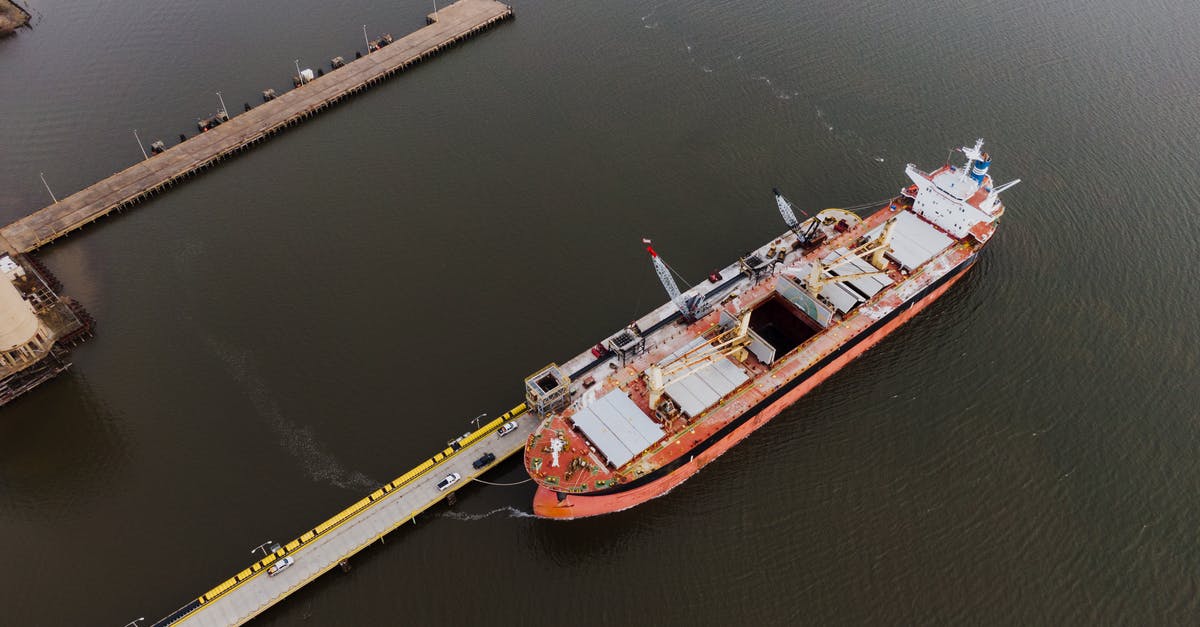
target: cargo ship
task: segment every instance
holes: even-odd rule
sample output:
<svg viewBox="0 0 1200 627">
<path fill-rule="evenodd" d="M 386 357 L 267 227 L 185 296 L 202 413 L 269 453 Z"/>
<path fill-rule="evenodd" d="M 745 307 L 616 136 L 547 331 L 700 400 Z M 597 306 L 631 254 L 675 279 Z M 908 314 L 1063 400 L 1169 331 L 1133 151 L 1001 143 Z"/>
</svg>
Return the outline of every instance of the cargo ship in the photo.
<svg viewBox="0 0 1200 627">
<path fill-rule="evenodd" d="M 991 161 L 980 138 L 973 146 L 960 148 L 966 161 L 962 166 L 947 164 L 927 174 L 910 163 L 905 172 L 912 181 L 893 198 L 858 210 L 826 209 L 801 221 L 791 203 L 775 189 L 775 205 L 788 231 L 711 274 L 705 283 L 680 291 L 670 269 L 649 240 L 642 240 L 670 301 L 561 365 L 552 363 L 525 379 L 526 405 L 542 419 L 523 450 L 525 469 L 538 485 L 532 508 L 538 517 L 569 520 L 621 511 L 668 493 L 940 297 L 972 266 L 995 231 L 1005 208 L 998 196 L 1020 180 L 995 186 L 989 172 Z"/>
</svg>

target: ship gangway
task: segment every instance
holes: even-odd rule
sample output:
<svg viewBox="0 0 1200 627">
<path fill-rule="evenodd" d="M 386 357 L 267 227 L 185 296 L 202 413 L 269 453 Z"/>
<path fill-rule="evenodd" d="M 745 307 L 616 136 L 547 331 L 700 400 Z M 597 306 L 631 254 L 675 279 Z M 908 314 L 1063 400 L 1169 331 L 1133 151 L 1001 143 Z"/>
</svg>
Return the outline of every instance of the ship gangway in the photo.
<svg viewBox="0 0 1200 627">
<path fill-rule="evenodd" d="M 538 424 L 537 417 L 522 404 L 480 428 L 454 441 L 445 449 L 328 520 L 318 525 L 157 622 L 154 627 L 180 626 L 188 627 L 241 625 L 406 523 L 415 522 L 417 516 L 507 458 L 520 453 Z M 458 473 L 463 478 L 444 490 L 439 490 L 437 484 L 451 473 Z M 292 564 L 272 576 L 268 574 L 272 566 L 285 558 L 292 558 Z M 494 454 L 495 460 L 481 468 L 474 468 L 473 463 L 488 453 Z M 510 420 L 516 423 L 516 429 L 502 436 L 497 430 Z"/>
<path fill-rule="evenodd" d="M 204 132 L 165 150 L 69 196 L 0 228 L 0 247 L 13 254 L 29 252 L 114 212 L 129 208 L 254 145 L 329 108 L 337 103 L 421 62 L 513 16 L 512 7 L 493 0 L 459 0 L 426 17 L 427 26 L 280 95 Z"/>
</svg>

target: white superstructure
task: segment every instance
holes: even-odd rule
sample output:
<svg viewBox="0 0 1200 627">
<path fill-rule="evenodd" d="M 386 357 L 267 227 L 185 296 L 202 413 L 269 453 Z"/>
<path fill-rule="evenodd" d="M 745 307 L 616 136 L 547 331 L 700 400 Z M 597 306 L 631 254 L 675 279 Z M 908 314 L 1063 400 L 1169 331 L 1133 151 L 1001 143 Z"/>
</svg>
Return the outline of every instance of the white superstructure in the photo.
<svg viewBox="0 0 1200 627">
<path fill-rule="evenodd" d="M 917 187 L 912 208 L 914 212 L 957 238 L 966 237 L 977 224 L 991 225 L 1004 211 L 999 199 L 999 193 L 1018 183 L 1019 178 L 996 188 L 987 172 L 990 162 L 989 154 L 982 152 L 983 140 L 979 138 L 974 147 L 964 147 L 960 149 L 967 158 L 967 163 L 963 167 L 946 166 L 930 174 L 921 171 L 912 164 L 907 165 L 906 172 Z"/>
</svg>

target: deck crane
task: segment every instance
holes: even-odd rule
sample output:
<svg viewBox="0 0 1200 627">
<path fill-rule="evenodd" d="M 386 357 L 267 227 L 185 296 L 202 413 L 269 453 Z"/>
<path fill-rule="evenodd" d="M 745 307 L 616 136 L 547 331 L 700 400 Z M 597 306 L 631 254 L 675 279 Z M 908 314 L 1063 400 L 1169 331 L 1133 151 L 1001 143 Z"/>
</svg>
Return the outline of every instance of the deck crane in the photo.
<svg viewBox="0 0 1200 627">
<path fill-rule="evenodd" d="M 891 236 L 897 219 L 891 218 L 886 224 L 879 237 L 841 255 L 827 263 L 815 259 L 806 281 L 806 288 L 815 297 L 828 283 L 838 283 L 860 278 L 884 273 L 887 266 L 884 256 L 890 249 Z M 826 276 L 826 273 L 855 259 L 865 260 L 864 256 L 871 254 L 870 262 L 877 270 L 850 274 Z"/>
<path fill-rule="evenodd" d="M 793 206 L 782 194 L 778 188 L 772 188 L 779 211 L 784 221 L 791 231 L 795 234 L 802 245 L 811 242 L 813 236 L 819 226 L 818 220 L 811 219 L 807 222 L 808 226 L 802 230 L 801 228 L 802 224 L 796 217 Z M 802 214 L 809 215 L 801 210 Z"/>
<path fill-rule="evenodd" d="M 732 356 L 739 361 L 744 360 L 747 352 L 745 346 L 752 341 L 749 331 L 749 326 L 752 310 L 747 310 L 741 314 L 738 324 L 718 334 L 707 343 L 699 345 L 669 362 L 652 365 L 645 372 L 648 394 L 648 403 L 651 410 L 657 409 L 662 401 L 662 397 L 668 384 L 679 382 L 724 358 Z"/>
<path fill-rule="evenodd" d="M 887 266 L 887 262 L 885 256 L 891 249 L 890 245 L 892 234 L 896 224 L 896 219 L 892 218 L 887 221 L 881 235 L 874 241 L 875 245 L 870 260 L 871 265 L 881 271 L 886 270 Z"/>
<path fill-rule="evenodd" d="M 664 288 L 673 302 L 687 321 L 691 322 L 700 319 L 708 311 L 702 295 L 683 295 L 679 289 L 665 263 L 653 248 L 651 239 L 642 238 L 651 257 L 652 264 Z"/>
</svg>

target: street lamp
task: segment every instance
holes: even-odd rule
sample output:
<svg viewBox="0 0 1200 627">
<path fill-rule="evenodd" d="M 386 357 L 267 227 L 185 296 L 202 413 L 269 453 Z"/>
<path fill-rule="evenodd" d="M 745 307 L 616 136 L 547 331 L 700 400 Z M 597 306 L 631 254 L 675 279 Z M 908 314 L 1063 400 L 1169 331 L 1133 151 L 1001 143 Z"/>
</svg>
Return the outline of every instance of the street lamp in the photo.
<svg viewBox="0 0 1200 627">
<path fill-rule="evenodd" d="M 144 616 L 134 620 L 128 623 L 123 627 L 137 627 L 137 623 L 138 623 L 145 620 Z"/>
<path fill-rule="evenodd" d="M 133 129 L 133 132 L 145 159 L 149 158 L 141 142 L 136 129 Z"/>
<path fill-rule="evenodd" d="M 367 48 L 367 53 L 370 54 L 370 42 L 367 33 L 366 25 L 362 26 L 364 38 Z"/>
<path fill-rule="evenodd" d="M 434 14 L 434 20 L 435 22 L 439 21 L 436 0 L 433 0 Z"/>
<path fill-rule="evenodd" d="M 305 84 L 305 79 L 301 73 L 300 68 L 298 63 L 298 59 L 294 60 L 295 65 L 298 79 L 301 85 Z"/>
<path fill-rule="evenodd" d="M 221 105 L 221 110 L 227 120 L 228 118 L 227 109 L 223 100 L 221 92 L 217 91 L 216 94 L 218 98 Z"/>
<path fill-rule="evenodd" d="M 49 187 L 44 177 L 44 173 L 39 172 L 39 176 L 40 178 L 46 188 L 54 203 L 56 205 L 58 201 Z"/>
<path fill-rule="evenodd" d="M 479 428 L 479 421 L 483 418 L 487 416 L 487 413 L 483 413 L 471 420 L 475 426 L 476 432 Z"/>
<path fill-rule="evenodd" d="M 269 540 L 256 547 L 251 552 L 252 556 L 257 550 L 262 550 L 265 558 L 268 554 L 266 547 L 269 545 L 273 544 L 273 540 Z"/>
</svg>

